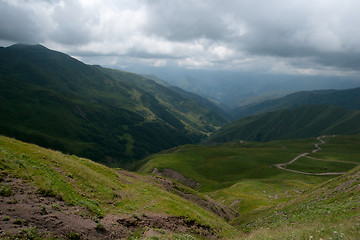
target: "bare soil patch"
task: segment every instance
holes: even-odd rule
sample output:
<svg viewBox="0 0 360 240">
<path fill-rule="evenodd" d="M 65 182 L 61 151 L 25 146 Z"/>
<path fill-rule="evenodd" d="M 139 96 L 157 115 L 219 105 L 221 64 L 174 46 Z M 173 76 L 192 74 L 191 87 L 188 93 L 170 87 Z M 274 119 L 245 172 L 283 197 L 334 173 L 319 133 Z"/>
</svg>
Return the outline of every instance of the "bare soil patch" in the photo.
<svg viewBox="0 0 360 240">
<path fill-rule="evenodd" d="M 195 221 L 179 217 L 156 214 L 138 215 L 134 214 L 130 215 L 108 215 L 101 219 L 89 214 L 85 208 L 77 206 L 69 206 L 65 202 L 54 197 L 44 196 L 29 182 L 9 176 L 2 177 L 1 186 L 5 186 L 9 189 L 7 193 L 0 196 L 0 239 L 9 236 L 18 236 L 20 239 L 25 238 L 24 233 L 26 229 L 36 229 L 36 231 L 42 238 L 51 237 L 66 239 L 123 239 L 133 235 L 135 231 L 143 237 L 155 236 L 167 233 L 187 233 L 196 234 L 208 239 L 217 238 L 209 226 L 201 225 Z"/>
</svg>

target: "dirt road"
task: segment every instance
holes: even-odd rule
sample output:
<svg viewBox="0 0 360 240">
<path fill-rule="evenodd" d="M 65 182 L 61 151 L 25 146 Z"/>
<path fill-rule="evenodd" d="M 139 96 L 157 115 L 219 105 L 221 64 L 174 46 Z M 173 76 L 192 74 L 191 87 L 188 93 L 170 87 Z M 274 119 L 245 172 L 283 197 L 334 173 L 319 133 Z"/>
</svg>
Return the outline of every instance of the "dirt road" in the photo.
<svg viewBox="0 0 360 240">
<path fill-rule="evenodd" d="M 301 172 L 303 171 L 294 170 L 286 168 L 289 165 L 293 163 L 302 157 L 305 157 L 310 158 L 314 160 L 323 161 L 336 162 L 340 162 L 354 164 L 360 164 L 358 163 L 346 161 L 336 160 L 328 160 L 315 158 L 307 156 L 307 155 L 311 153 L 302 153 L 300 154 L 290 161 L 286 163 L 278 164 L 274 165 L 279 169 L 280 169 L 291 172 L 307 175 L 321 176 L 328 175 L 341 175 L 345 173 L 346 172 L 333 172 L 317 173 Z M 320 136 L 322 137 L 317 137 L 317 140 L 321 143 L 314 144 L 315 149 L 311 151 L 314 153 L 318 152 L 322 148 L 318 145 L 325 144 L 325 141 L 322 139 L 327 136 Z"/>
</svg>

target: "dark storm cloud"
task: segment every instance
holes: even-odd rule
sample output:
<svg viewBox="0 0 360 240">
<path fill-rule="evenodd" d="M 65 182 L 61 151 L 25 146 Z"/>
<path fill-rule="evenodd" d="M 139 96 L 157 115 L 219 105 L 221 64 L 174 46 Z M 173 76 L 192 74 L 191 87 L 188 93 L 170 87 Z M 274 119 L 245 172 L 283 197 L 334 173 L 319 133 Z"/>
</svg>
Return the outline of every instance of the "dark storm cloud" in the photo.
<svg viewBox="0 0 360 240">
<path fill-rule="evenodd" d="M 40 37 L 38 33 L 42 31 L 37 24 L 31 16 L 31 12 L 26 9 L 19 7 L 13 6 L 5 2 L 0 2 L 0 39 L 17 42 L 26 42 L 35 43 L 41 39 L 41 35 Z"/>
<path fill-rule="evenodd" d="M 146 25 L 146 32 L 149 34 L 155 34 L 173 41 L 186 41 L 195 40 L 201 38 L 205 38 L 215 40 L 221 40 L 228 33 L 226 24 L 216 10 L 216 5 L 210 4 L 212 1 L 174 0 L 176 1 L 159 0 L 154 1 L 148 1 L 147 7 L 148 17 L 148 21 Z"/>
<path fill-rule="evenodd" d="M 115 64 L 132 58 L 134 63 L 156 65 L 177 64 L 181 67 L 230 69 L 246 71 L 283 72 L 297 74 L 323 74 L 327 72 L 343 74 L 359 72 L 360 46 L 360 33 L 358 25 L 360 21 L 360 1 L 354 0 L 317 0 L 311 1 L 281 0 L 229 0 L 225 1 L 209 0 L 63 0 L 54 1 L 48 0 L 0 0 L 0 40 L 19 42 L 38 42 L 55 49 L 88 59 L 92 58 L 91 62 L 96 62 L 96 58 L 102 61 L 108 57 L 107 62 Z"/>
</svg>

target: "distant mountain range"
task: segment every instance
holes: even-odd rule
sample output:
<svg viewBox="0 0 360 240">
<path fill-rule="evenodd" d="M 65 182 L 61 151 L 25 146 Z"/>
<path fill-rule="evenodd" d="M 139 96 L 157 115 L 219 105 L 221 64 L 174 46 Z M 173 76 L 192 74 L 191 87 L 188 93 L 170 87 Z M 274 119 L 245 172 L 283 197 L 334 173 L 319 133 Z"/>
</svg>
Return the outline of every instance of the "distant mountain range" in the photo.
<svg viewBox="0 0 360 240">
<path fill-rule="evenodd" d="M 187 94 L 179 92 L 136 74 L 94 66 L 87 65 L 65 54 L 50 50 L 40 45 L 27 45 L 17 44 L 6 48 L 0 48 L 0 133 L 46 147 L 55 149 L 85 157 L 114 166 L 127 166 L 136 159 L 140 159 L 151 153 L 185 143 L 195 143 L 216 129 L 228 123 L 227 119 L 219 113 L 206 108 L 204 104 L 198 104 L 197 101 L 186 97 Z"/>
<path fill-rule="evenodd" d="M 211 143 L 218 142 L 226 142 L 236 140 L 243 140 L 266 141 L 281 139 L 305 138 L 318 136 L 322 134 L 356 134 L 360 132 L 360 88 L 342 90 L 327 90 L 305 91 L 294 93 L 278 99 L 264 101 L 259 103 L 247 105 L 234 110 L 233 115 L 239 119 L 213 133 L 205 142 Z"/>
<path fill-rule="evenodd" d="M 307 138 L 327 134 L 356 134 L 360 133 L 360 110 L 353 110 L 338 106 L 326 105 L 306 105 L 300 107 L 269 112 L 253 116 L 244 117 L 226 126 L 212 134 L 206 141 L 209 143 L 215 143 L 226 142 L 235 140 L 258 141 L 267 141 L 281 139 L 286 139 Z"/>
<path fill-rule="evenodd" d="M 288 109 L 295 108 L 301 106 L 313 104 L 323 104 L 340 106 L 351 109 L 355 109 L 360 110 L 360 88 L 352 88 L 354 89 L 338 90 L 323 90 L 307 91 L 297 92 L 278 99 L 264 101 L 262 102 L 248 105 L 237 108 L 233 111 L 233 115 L 237 118 L 249 115 L 254 115 L 266 112 L 278 110 L 283 109 Z"/>
<path fill-rule="evenodd" d="M 250 72 L 209 69 L 190 69 L 178 68 L 166 66 L 167 67 L 159 67 L 132 69 L 130 67 L 128 70 L 134 72 L 154 74 L 161 79 L 166 80 L 167 83 L 180 88 L 200 95 L 218 103 L 221 106 L 228 110 L 254 103 L 259 103 L 265 100 L 282 97 L 288 94 L 303 91 L 308 91 L 322 89 L 346 89 L 360 87 L 360 82 L 358 77 L 319 76 L 307 75 L 299 75 L 269 74 Z"/>
</svg>

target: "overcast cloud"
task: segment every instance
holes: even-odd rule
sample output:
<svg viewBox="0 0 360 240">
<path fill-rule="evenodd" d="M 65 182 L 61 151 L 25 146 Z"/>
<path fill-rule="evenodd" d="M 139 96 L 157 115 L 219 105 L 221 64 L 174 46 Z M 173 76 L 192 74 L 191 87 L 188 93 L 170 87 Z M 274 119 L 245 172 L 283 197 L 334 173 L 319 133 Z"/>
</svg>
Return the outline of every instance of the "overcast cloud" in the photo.
<svg viewBox="0 0 360 240">
<path fill-rule="evenodd" d="M 230 0 L 224 1 L 216 0 L 132 0 L 0 0 L 0 41 L 3 46 L 18 42 L 25 43 L 39 43 L 56 50 L 65 52 L 88 63 L 117 67 L 125 67 L 133 65 L 158 66 L 175 66 L 186 68 L 212 69 L 269 73 L 315 75 L 358 75 L 360 71 L 360 0 L 314 0 L 310 1 L 290 0 Z"/>
</svg>

